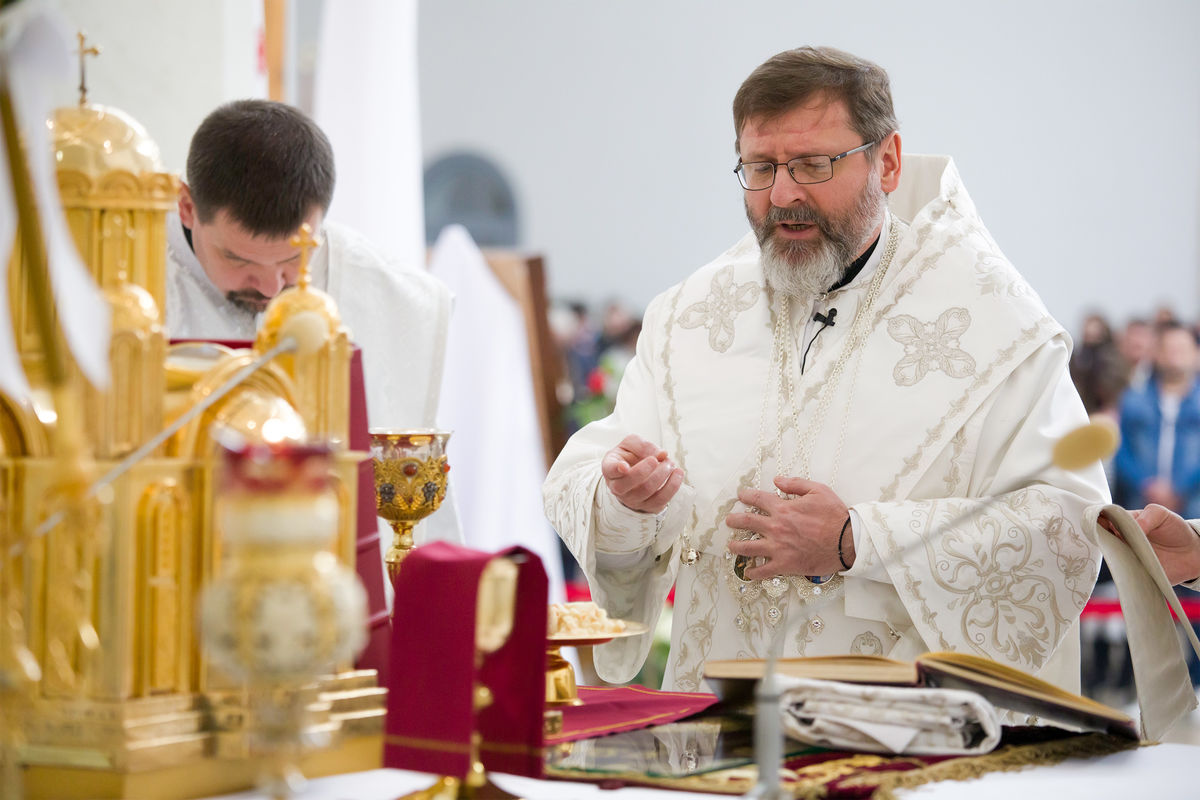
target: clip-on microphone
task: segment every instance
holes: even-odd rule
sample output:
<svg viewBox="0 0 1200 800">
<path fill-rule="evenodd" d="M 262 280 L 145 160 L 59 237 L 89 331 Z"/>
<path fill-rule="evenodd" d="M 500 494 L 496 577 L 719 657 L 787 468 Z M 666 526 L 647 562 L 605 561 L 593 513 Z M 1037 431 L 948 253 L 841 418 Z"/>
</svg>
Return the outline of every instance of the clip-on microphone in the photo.
<svg viewBox="0 0 1200 800">
<path fill-rule="evenodd" d="M 815 321 L 827 326 L 831 326 L 835 325 L 835 318 L 837 314 L 837 308 L 830 308 L 827 316 L 819 312 L 815 313 L 813 319 Z"/>
<path fill-rule="evenodd" d="M 835 318 L 837 314 L 837 308 L 831 307 L 826 315 L 818 311 L 814 314 L 813 321 L 820 323 L 822 325 L 813 336 L 804 351 L 800 367 L 800 374 L 804 374 L 805 367 L 808 353 L 817 337 L 827 327 L 835 326 Z"/>
</svg>

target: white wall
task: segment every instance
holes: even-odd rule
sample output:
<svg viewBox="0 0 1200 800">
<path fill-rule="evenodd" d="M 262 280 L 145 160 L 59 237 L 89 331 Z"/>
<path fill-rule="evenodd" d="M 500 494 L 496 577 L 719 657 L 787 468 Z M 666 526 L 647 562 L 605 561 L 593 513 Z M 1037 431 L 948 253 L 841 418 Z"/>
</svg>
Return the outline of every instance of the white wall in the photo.
<svg viewBox="0 0 1200 800">
<path fill-rule="evenodd" d="M 221 103 L 240 98 L 266 96 L 265 75 L 259 71 L 258 46 L 263 16 L 262 3 L 243 0 L 50 0 L 74 29 L 83 29 L 91 42 L 101 46 L 101 56 L 87 59 L 88 102 L 120 108 L 142 123 L 160 148 L 167 170 L 182 174 L 191 135 L 204 117 Z M 72 105 L 79 100 L 74 83 L 62 87 L 56 99 L 59 104 Z"/>
<path fill-rule="evenodd" d="M 599 301 L 617 295 L 639 306 L 740 237 L 747 230 L 734 175 L 730 102 L 744 75 L 775 52 L 803 44 L 830 44 L 874 60 L 889 70 L 906 151 L 951 153 L 994 237 L 1063 323 L 1074 332 L 1086 309 L 1100 306 L 1117 322 L 1166 302 L 1186 318 L 1198 317 L 1200 190 L 1200 4 L 1193 0 L 964 2 L 960 0 L 834 3 L 762 0 L 723 4 L 681 0 L 615 0 L 589 4 L 551 0 L 427 0 L 419 6 L 423 142 L 426 161 L 460 147 L 491 156 L 514 182 L 522 213 L 523 244 L 547 254 L 552 294 Z"/>
</svg>

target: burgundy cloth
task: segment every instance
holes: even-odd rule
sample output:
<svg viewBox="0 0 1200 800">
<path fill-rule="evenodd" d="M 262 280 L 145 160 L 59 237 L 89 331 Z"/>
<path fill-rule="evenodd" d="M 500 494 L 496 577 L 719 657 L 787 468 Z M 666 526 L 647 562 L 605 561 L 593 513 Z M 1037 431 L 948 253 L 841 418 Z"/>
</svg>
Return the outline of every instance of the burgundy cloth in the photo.
<svg viewBox="0 0 1200 800">
<path fill-rule="evenodd" d="M 494 702 L 480 713 L 479 728 L 482 735 L 482 761 L 488 770 L 532 777 L 542 777 L 544 773 L 543 743 L 547 657 L 548 579 L 540 558 L 533 552 L 517 545 L 496 554 L 514 560 L 518 567 L 518 583 L 513 631 L 503 646 L 484 660 L 481 672 L 482 680 L 492 691 Z"/>
<path fill-rule="evenodd" d="M 359 669 L 375 669 L 378 674 L 378 685 L 387 685 L 388 654 L 391 623 L 386 601 L 383 562 L 376 506 L 373 460 L 366 458 L 358 466 L 357 534 L 356 539 L 356 570 L 367 592 L 368 604 L 368 636 L 367 643 L 356 662 Z M 355 346 L 351 362 L 349 446 L 353 450 L 370 453 L 370 440 L 361 350 Z"/>
<path fill-rule="evenodd" d="M 1000 746 L 991 755 L 905 756 L 867 755 L 846 751 L 833 751 L 810 748 L 803 753 L 783 760 L 784 766 L 790 770 L 818 767 L 817 774 L 825 777 L 814 777 L 813 773 L 802 774 L 803 796 L 793 780 L 785 777 L 783 782 L 784 793 L 807 797 L 820 797 L 826 800 L 868 800 L 893 774 L 920 770 L 960 758 L 969 759 L 974 777 L 999 769 L 1012 768 L 1005 762 L 1006 748 L 1044 744 L 1080 737 L 1102 737 L 1102 734 L 1079 733 L 1046 726 L 1003 726 Z M 706 791 L 692 782 L 673 785 L 669 779 L 605 775 L 598 772 L 591 775 L 571 769 L 567 774 L 550 773 L 550 779 L 593 782 L 606 789 L 617 789 L 627 786 L 648 786 L 697 792 Z M 724 795 L 745 793 L 747 787 L 740 782 L 731 781 L 727 788 L 712 787 L 711 793 Z M 1117 737 L 1105 737 L 1114 750 L 1136 747 L 1138 743 Z M 964 787 L 962 797 L 970 797 L 969 787 Z M 744 783 L 744 773 L 737 778 Z M 813 786 L 813 781 L 820 781 L 820 786 Z M 864 759 L 869 760 L 870 765 L 863 765 Z"/>
<path fill-rule="evenodd" d="M 545 739 L 549 743 L 568 742 L 673 722 L 704 710 L 714 704 L 717 699 L 714 694 L 658 691 L 637 685 L 618 687 L 578 687 L 578 693 L 583 705 L 563 707 L 563 728 L 561 732 Z"/>
<path fill-rule="evenodd" d="M 980 765 L 979 774 L 990 771 L 987 766 L 990 754 L 979 755 L 921 756 L 879 756 L 883 763 L 870 766 L 858 766 L 829 770 L 829 779 L 824 783 L 822 796 L 828 800 L 857 800 L 870 798 L 888 773 L 905 772 L 922 769 L 947 761 L 968 757 Z M 994 753 L 1008 747 L 1043 744 L 1070 738 L 1100 734 L 1079 733 L 1049 726 L 1003 726 L 1001 742 Z M 854 757 L 856 753 L 826 751 L 821 753 L 802 755 L 784 760 L 785 768 L 795 770 L 819 764 L 828 764 L 832 767 L 835 762 Z M 879 775 L 880 780 L 870 781 L 871 775 Z"/>
<path fill-rule="evenodd" d="M 356 570 L 366 590 L 368 601 L 368 640 L 355 665 L 360 669 L 377 669 L 379 685 L 385 685 L 390 621 L 386 603 L 382 558 L 375 507 L 373 464 L 369 458 L 358 466 L 358 497 L 356 537 Z M 349 445 L 352 450 L 370 452 L 370 442 L 363 368 L 360 348 L 354 346 L 350 366 L 350 408 Z M 235 349 L 249 349 L 254 342 L 236 340 L 173 339 L 170 344 L 195 341 L 209 342 Z"/>
<path fill-rule="evenodd" d="M 473 707 L 474 686 L 479 680 L 492 691 L 493 703 L 479 714 L 480 755 L 486 769 L 534 777 L 542 776 L 542 733 L 545 693 L 547 579 L 539 559 L 524 548 L 513 548 L 494 555 L 443 542 L 434 542 L 414 549 L 405 559 L 396 580 L 384 760 L 386 767 L 423 771 L 454 777 L 465 776 L 470 764 L 469 746 L 476 719 Z M 488 561 L 499 556 L 511 557 L 518 566 L 517 599 L 513 631 L 504 645 L 482 659 L 482 668 L 477 668 L 475 641 L 476 607 L 479 579 Z"/>
</svg>

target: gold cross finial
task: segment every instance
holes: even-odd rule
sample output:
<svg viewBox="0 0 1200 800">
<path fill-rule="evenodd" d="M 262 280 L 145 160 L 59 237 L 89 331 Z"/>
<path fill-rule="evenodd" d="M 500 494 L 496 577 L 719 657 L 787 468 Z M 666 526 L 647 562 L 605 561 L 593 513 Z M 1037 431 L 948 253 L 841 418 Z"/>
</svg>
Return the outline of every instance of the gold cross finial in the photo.
<svg viewBox="0 0 1200 800">
<path fill-rule="evenodd" d="M 81 108 L 87 104 L 87 94 L 85 61 L 85 57 L 89 55 L 98 56 L 101 52 L 100 48 L 96 46 L 86 47 L 86 35 L 82 30 L 77 32 L 77 36 L 79 44 L 78 54 L 79 60 L 80 84 L 79 85 L 80 97 L 79 104 Z"/>
<path fill-rule="evenodd" d="M 298 283 L 298 287 L 302 290 L 306 290 L 311 283 L 311 277 L 309 265 L 310 250 L 319 247 L 322 243 L 319 237 L 313 237 L 312 229 L 307 222 L 300 226 L 298 233 L 289 239 L 289 243 L 301 251 Z"/>
</svg>

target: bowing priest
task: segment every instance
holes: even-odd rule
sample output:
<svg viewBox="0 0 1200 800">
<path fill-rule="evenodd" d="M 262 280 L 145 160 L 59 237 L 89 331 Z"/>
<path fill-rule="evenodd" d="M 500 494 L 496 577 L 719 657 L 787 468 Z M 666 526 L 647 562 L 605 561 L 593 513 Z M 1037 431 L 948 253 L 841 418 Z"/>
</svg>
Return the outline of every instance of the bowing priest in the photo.
<svg viewBox="0 0 1200 800">
<path fill-rule="evenodd" d="M 613 414 L 578 431 L 556 461 L 543 488 L 547 514 L 586 572 L 595 598 L 613 616 L 655 624 L 672 584 L 676 589 L 665 689 L 700 691 L 707 660 L 765 656 L 776 632 L 782 633 L 783 656 L 860 653 L 908 659 L 931 649 L 981 654 L 1077 691 L 1079 680 L 1078 618 L 1099 570 L 1098 548 L 1083 528 L 1084 508 L 1109 497 L 1100 465 L 1072 474 L 1048 465 L 1055 439 L 1088 420 L 1068 374 L 1070 339 L 994 243 L 949 158 L 903 155 L 886 72 L 875 64 L 834 49 L 804 47 L 769 58 L 744 81 L 733 102 L 738 180 L 752 231 L 720 256 L 660 295 L 649 305 L 636 357 L 624 373 Z M 638 671 L 650 647 L 649 635 L 624 639 L 596 648 L 597 673 L 608 681 L 626 682 Z"/>
<path fill-rule="evenodd" d="M 207 116 L 192 137 L 177 212 L 167 218 L 168 259 L 166 323 L 172 338 L 253 340 L 265 308 L 275 296 L 298 281 L 299 251 L 289 241 L 304 222 L 323 240 L 310 262 L 312 285 L 332 295 L 353 342 L 361 348 L 370 427 L 393 428 L 434 427 L 450 308 L 449 289 L 428 273 L 389 261 L 358 233 L 323 218 L 332 201 L 335 179 L 333 152 L 325 133 L 302 112 L 285 104 L 263 100 L 240 100 L 221 106 Z M 462 542 L 451 503 L 422 525 L 427 537 Z"/>
</svg>

